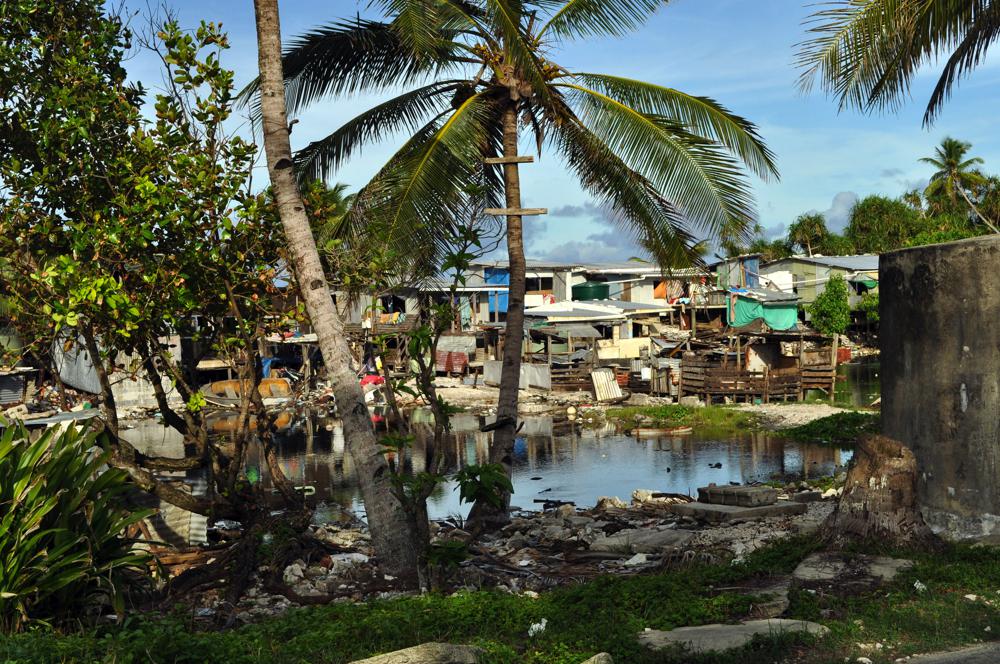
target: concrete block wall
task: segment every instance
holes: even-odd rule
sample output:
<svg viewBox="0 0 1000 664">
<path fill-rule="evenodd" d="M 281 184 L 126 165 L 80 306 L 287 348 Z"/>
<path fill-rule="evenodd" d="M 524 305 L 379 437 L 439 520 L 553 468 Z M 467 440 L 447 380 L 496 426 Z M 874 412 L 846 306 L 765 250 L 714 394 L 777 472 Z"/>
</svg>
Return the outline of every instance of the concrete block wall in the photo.
<svg viewBox="0 0 1000 664">
<path fill-rule="evenodd" d="M 918 465 L 917 491 L 922 516 L 932 529 L 948 539 L 1000 542 L 1000 236 L 996 235 L 950 243 L 926 246 L 884 254 L 880 262 L 882 431 L 913 449 Z"/>
</svg>

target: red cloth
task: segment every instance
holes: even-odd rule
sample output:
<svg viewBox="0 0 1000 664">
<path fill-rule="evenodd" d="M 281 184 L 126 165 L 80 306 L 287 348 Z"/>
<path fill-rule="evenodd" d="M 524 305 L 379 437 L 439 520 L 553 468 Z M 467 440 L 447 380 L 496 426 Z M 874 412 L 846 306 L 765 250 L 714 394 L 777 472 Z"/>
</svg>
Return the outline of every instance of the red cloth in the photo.
<svg viewBox="0 0 1000 664">
<path fill-rule="evenodd" d="M 378 385 L 382 385 L 385 381 L 383 376 L 369 374 L 362 377 L 360 382 L 361 386 L 365 386 L 371 384 Z"/>
</svg>

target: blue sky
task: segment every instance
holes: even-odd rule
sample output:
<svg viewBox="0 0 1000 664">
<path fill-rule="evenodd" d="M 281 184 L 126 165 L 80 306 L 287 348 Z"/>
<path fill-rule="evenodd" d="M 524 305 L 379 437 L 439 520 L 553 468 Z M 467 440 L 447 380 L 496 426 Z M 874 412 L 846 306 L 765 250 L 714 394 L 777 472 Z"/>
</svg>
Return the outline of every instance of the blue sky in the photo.
<svg viewBox="0 0 1000 664">
<path fill-rule="evenodd" d="M 835 104 L 817 91 L 805 95 L 798 90 L 794 46 L 805 37 L 802 21 L 810 13 L 805 0 L 674 0 L 663 7 L 644 28 L 625 38 L 569 42 L 552 58 L 570 70 L 604 72 L 636 78 L 712 97 L 757 124 L 764 139 L 777 155 L 780 181 L 752 181 L 761 223 L 771 236 L 779 233 L 802 212 L 822 211 L 833 229 L 842 229 L 854 200 L 875 192 L 894 196 L 925 183 L 931 170 L 918 162 L 947 134 L 973 143 L 973 153 L 985 159 L 987 171 L 1000 172 L 1000 142 L 995 125 L 1000 99 L 1000 59 L 992 57 L 962 84 L 932 128 L 921 127 L 922 112 L 938 71 L 931 66 L 917 75 L 910 102 L 895 115 L 864 116 L 849 110 L 839 114 Z M 629 236 L 605 221 L 601 213 L 553 155 L 543 155 L 538 162 L 522 167 L 522 186 L 526 207 L 549 207 L 550 215 L 529 221 L 526 226 L 527 251 L 530 257 L 572 261 L 620 260 L 638 253 Z M 233 47 L 223 58 L 241 85 L 256 75 L 256 47 L 252 0 L 166 0 L 185 27 L 196 27 L 200 19 L 222 22 Z M 321 24 L 364 11 L 368 1 L 280 0 L 283 36 L 286 40 Z M 324 135 L 383 97 L 362 96 L 328 101 L 302 115 L 292 134 L 294 148 Z M 398 145 L 398 138 L 369 149 L 346 166 L 336 178 L 354 188 L 362 186 Z M 157 59 L 138 51 L 127 65 L 132 76 L 150 87 L 162 80 Z M 146 0 L 126 0 L 131 9 L 146 11 Z M 262 168 L 256 177 L 267 178 Z"/>
</svg>

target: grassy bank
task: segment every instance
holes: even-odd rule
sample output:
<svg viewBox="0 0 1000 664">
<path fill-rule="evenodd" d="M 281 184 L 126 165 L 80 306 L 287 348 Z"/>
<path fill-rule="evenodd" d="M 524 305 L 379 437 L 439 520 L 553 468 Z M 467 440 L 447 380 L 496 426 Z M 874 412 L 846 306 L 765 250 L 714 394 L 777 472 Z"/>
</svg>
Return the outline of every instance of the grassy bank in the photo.
<svg viewBox="0 0 1000 664">
<path fill-rule="evenodd" d="M 479 644 L 488 650 L 491 664 L 577 664 L 596 652 L 609 651 L 617 662 L 636 664 L 708 663 L 792 660 L 804 664 L 826 664 L 866 655 L 876 662 L 890 662 L 897 657 L 968 643 L 1000 632 L 1000 560 L 995 549 L 953 547 L 940 554 L 910 554 L 918 563 L 886 588 L 853 597 L 835 597 L 793 591 L 789 616 L 819 621 L 831 628 L 831 636 L 816 642 L 788 639 L 758 641 L 741 653 L 700 657 L 677 653 L 649 653 L 637 646 L 634 636 L 646 627 L 661 629 L 744 618 L 751 605 L 748 595 L 712 590 L 755 578 L 787 573 L 817 545 L 809 539 L 795 539 L 754 554 L 743 565 L 695 566 L 639 577 L 608 577 L 546 593 L 537 599 L 493 592 L 406 598 L 359 604 L 341 604 L 298 610 L 272 620 L 226 632 L 197 632 L 181 615 L 155 621 L 132 621 L 124 627 L 64 637 L 36 632 L 0 640 L 0 660 L 6 664 L 72 662 L 228 662 L 246 664 L 298 662 L 339 663 L 432 640 Z M 534 639 L 527 636 L 528 626 L 546 617 L 548 628 Z M 858 647 L 859 643 L 884 645 L 877 653 Z M 927 587 L 922 593 L 913 586 L 918 580 Z M 963 597 L 975 593 L 975 602 Z"/>
<path fill-rule="evenodd" d="M 648 427 L 667 427 L 691 426 L 701 429 L 726 430 L 743 430 L 755 428 L 758 423 L 758 418 L 754 413 L 723 406 L 690 407 L 673 404 L 671 405 L 625 407 L 608 409 L 605 414 L 606 419 L 627 428 L 639 426 Z"/>
<path fill-rule="evenodd" d="M 816 442 L 846 445 L 853 444 L 863 436 L 880 432 L 879 414 L 853 411 L 839 413 L 812 421 L 804 425 L 780 431 L 782 436 L 805 442 Z"/>
</svg>

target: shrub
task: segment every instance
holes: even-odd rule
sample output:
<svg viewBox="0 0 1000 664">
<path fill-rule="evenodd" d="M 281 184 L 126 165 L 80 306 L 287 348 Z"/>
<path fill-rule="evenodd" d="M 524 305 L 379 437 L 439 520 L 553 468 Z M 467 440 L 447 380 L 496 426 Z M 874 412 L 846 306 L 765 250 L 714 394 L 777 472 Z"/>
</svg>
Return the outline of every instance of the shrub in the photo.
<svg viewBox="0 0 1000 664">
<path fill-rule="evenodd" d="M 148 513 L 130 513 L 120 500 L 128 485 L 124 471 L 106 468 L 107 455 L 95 447 L 96 433 L 71 427 L 65 430 L 49 428 L 32 441 L 22 425 L 5 427 L 0 434 L 0 632 L 18 631 L 31 621 L 47 622 L 79 615 L 80 611 L 100 600 L 110 600 L 120 615 L 123 608 L 122 590 L 126 579 L 148 563 L 148 556 L 131 551 L 134 542 L 123 533 Z"/>
<path fill-rule="evenodd" d="M 850 322 L 850 311 L 847 284 L 840 275 L 833 275 L 829 279 L 824 290 L 808 308 L 811 318 L 812 325 L 823 334 L 841 334 L 845 332 Z"/>
</svg>

